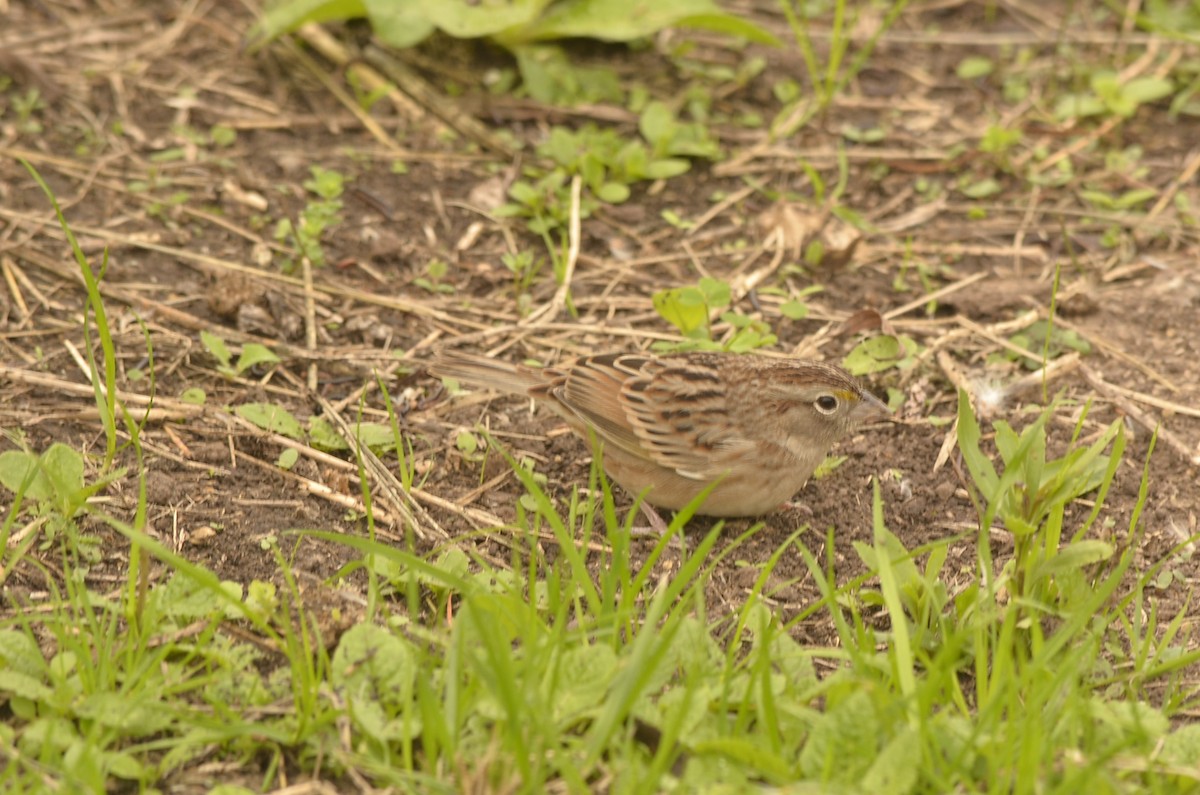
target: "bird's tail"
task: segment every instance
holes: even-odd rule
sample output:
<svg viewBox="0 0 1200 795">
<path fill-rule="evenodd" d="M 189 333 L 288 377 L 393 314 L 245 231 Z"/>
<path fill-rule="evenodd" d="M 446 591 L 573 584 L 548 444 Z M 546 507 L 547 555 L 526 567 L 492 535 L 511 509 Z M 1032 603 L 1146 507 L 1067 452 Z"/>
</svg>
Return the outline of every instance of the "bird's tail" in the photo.
<svg viewBox="0 0 1200 795">
<path fill-rule="evenodd" d="M 444 351 L 436 357 L 428 367 L 428 372 L 437 377 L 452 378 L 465 383 L 520 395 L 528 394 L 530 389 L 543 385 L 546 379 L 536 369 L 486 357 L 453 351 Z"/>
</svg>

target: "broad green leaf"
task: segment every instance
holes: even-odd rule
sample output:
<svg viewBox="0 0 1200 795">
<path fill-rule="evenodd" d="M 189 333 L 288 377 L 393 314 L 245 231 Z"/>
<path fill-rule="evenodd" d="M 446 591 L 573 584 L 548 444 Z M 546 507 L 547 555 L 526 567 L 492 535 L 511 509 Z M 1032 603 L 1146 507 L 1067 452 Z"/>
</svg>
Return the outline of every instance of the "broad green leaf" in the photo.
<svg viewBox="0 0 1200 795">
<path fill-rule="evenodd" d="M 370 422 L 364 422 L 356 426 L 357 441 L 361 444 L 375 451 L 395 449 L 395 435 L 389 425 Z"/>
<path fill-rule="evenodd" d="M 213 591 L 185 575 L 176 573 L 165 583 L 158 586 L 152 590 L 150 598 L 162 614 L 181 623 L 187 623 L 197 619 L 216 616 L 222 612 L 225 604 Z"/>
<path fill-rule="evenodd" d="M 394 704 L 411 697 L 416 674 L 416 657 L 410 645 L 403 639 L 374 624 L 361 623 L 343 633 L 334 654 L 331 667 L 331 678 L 334 685 L 356 695 L 371 693 Z"/>
<path fill-rule="evenodd" d="M 1103 98 L 1108 99 L 1118 96 L 1121 91 L 1121 84 L 1118 75 L 1110 70 L 1097 70 L 1090 75 L 1089 84 L 1092 90 L 1099 96 Z"/>
<path fill-rule="evenodd" d="M 479 442 L 475 435 L 466 430 L 458 432 L 455 443 L 457 449 L 466 456 L 470 456 L 476 453 L 478 449 Z"/>
<path fill-rule="evenodd" d="M 1079 197 L 1086 201 L 1094 207 L 1104 210 L 1116 210 L 1116 199 L 1111 195 L 1103 191 L 1088 189 L 1081 189 L 1079 192 Z"/>
<path fill-rule="evenodd" d="M 389 719 L 381 704 L 368 693 L 356 696 L 352 693 L 345 699 L 347 703 L 347 711 L 356 729 L 362 734 L 378 742 L 388 742 L 403 741 L 407 734 L 419 730 L 412 722 L 406 723 Z"/>
<path fill-rule="evenodd" d="M 897 536 L 885 527 L 877 527 L 875 531 L 874 545 L 861 542 L 853 542 L 856 552 L 870 570 L 878 572 L 881 564 L 880 552 L 886 553 L 888 565 L 891 569 L 900 587 L 905 587 L 921 577 L 920 572 L 911 555 Z"/>
<path fill-rule="evenodd" d="M 785 692 L 799 692 L 817 684 L 819 679 L 813 660 L 808 648 L 799 643 L 786 632 L 776 632 L 771 636 L 769 653 L 773 667 L 783 675 L 785 684 Z"/>
<path fill-rule="evenodd" d="M 292 439 L 301 440 L 305 438 L 303 426 L 291 413 L 278 405 L 266 403 L 250 403 L 234 407 L 234 413 L 261 428 L 268 431 L 280 434 Z"/>
<path fill-rule="evenodd" d="M 523 44 L 510 48 L 516 60 L 525 88 L 535 100 L 549 104 L 566 105 L 603 101 L 620 102 L 623 94 L 619 78 L 610 67 L 589 67 L 573 64 L 560 46 L 549 44 Z"/>
<path fill-rule="evenodd" d="M 2 693 L 40 703 L 49 702 L 53 696 L 53 690 L 43 682 L 33 676 L 13 670 L 0 670 L 0 693 Z"/>
<path fill-rule="evenodd" d="M 607 696 L 611 682 L 618 669 L 618 658 L 611 645 L 600 643 L 570 647 L 563 651 L 557 665 L 559 675 L 545 681 L 547 686 L 553 680 L 554 691 L 545 693 L 547 703 L 553 704 L 554 710 L 553 720 L 558 723 L 573 722 L 601 703 Z"/>
<path fill-rule="evenodd" d="M 993 196 L 1001 192 L 1002 187 L 998 181 L 992 178 L 986 178 L 964 186 L 960 189 L 963 194 L 969 198 L 976 199 L 981 199 Z"/>
<path fill-rule="evenodd" d="M 729 283 L 725 281 L 705 276 L 699 280 L 698 287 L 704 297 L 704 301 L 710 310 L 728 306 L 731 301 L 731 289 Z"/>
<path fill-rule="evenodd" d="M 1131 80 L 1122 87 L 1121 91 L 1123 95 L 1138 104 L 1153 102 L 1171 95 L 1174 90 L 1174 84 L 1170 79 L 1157 77 L 1144 77 Z"/>
<path fill-rule="evenodd" d="M 1033 569 L 1030 576 L 1035 580 L 1076 570 L 1111 558 L 1114 552 L 1113 545 L 1097 539 L 1085 539 L 1070 544 L 1060 549 L 1050 558 L 1040 562 Z"/>
<path fill-rule="evenodd" d="M 509 189 L 509 196 L 521 204 L 532 204 L 540 198 L 541 194 L 529 183 L 525 181 L 515 181 Z"/>
<path fill-rule="evenodd" d="M 643 111 L 639 119 L 639 130 L 643 137 L 658 150 L 660 143 L 669 142 L 673 134 L 676 124 L 675 116 L 668 106 L 662 101 L 655 100 L 649 103 Z"/>
<path fill-rule="evenodd" d="M 44 675 L 46 667 L 45 659 L 35 640 L 23 632 L 10 629 L 0 629 L 0 670 L 8 670 L 39 678 Z"/>
<path fill-rule="evenodd" d="M 1090 714 L 1091 724 L 1090 729 L 1098 734 L 1092 741 L 1115 748 L 1119 744 L 1131 751 L 1139 745 L 1149 752 L 1170 729 L 1171 723 L 1161 710 L 1144 701 L 1132 700 L 1112 701 L 1094 695 L 1085 702 Z"/>
<path fill-rule="evenodd" d="M 669 179 L 687 172 L 692 167 L 688 160 L 681 158 L 657 158 L 650 161 L 646 166 L 645 175 L 646 179 Z"/>
<path fill-rule="evenodd" d="M 46 475 L 57 501 L 57 507 L 65 514 L 73 513 L 84 498 L 84 459 L 78 451 L 62 443 L 54 443 L 41 457 L 42 472 Z"/>
<path fill-rule="evenodd" d="M 103 757 L 105 769 L 112 776 L 132 781 L 144 779 L 147 774 L 146 767 L 134 755 L 122 751 L 106 750 Z"/>
<path fill-rule="evenodd" d="M 528 39 L 514 32 L 509 38 L 497 35 L 514 28 L 523 28 L 537 19 L 550 0 L 437 0 L 433 2 L 423 2 L 424 11 L 430 21 L 446 33 L 456 38 L 476 38 L 484 36 L 496 36 L 503 45 L 515 40 Z"/>
<path fill-rule="evenodd" d="M 830 475 L 847 460 L 847 456 L 827 455 L 813 472 L 812 477 L 815 480 L 819 480 Z"/>
<path fill-rule="evenodd" d="M 403 740 L 420 730 L 420 724 L 411 717 L 405 718 L 400 713 L 413 697 L 413 689 L 416 678 L 416 655 L 407 641 L 372 623 L 362 623 L 349 629 L 338 642 L 331 668 L 331 679 L 347 701 L 350 716 L 362 731 L 380 741 Z"/>
<path fill-rule="evenodd" d="M 681 622 L 673 643 L 665 653 L 661 667 L 653 681 L 658 685 L 670 681 L 674 671 L 683 670 L 698 674 L 706 674 L 716 677 L 721 673 L 725 660 L 722 650 L 716 645 L 707 625 L 693 617 L 688 617 Z"/>
<path fill-rule="evenodd" d="M 1122 194 L 1117 198 L 1116 205 L 1116 209 L 1121 210 L 1128 210 L 1133 209 L 1146 202 L 1158 197 L 1159 191 L 1152 188 L 1143 188 L 1141 189 L 1133 189 Z"/>
<path fill-rule="evenodd" d="M 913 762 L 921 757 L 921 739 L 914 729 L 905 727 L 878 753 L 860 783 L 863 793 L 870 795 L 906 795 L 915 789 L 918 779 L 919 766 Z"/>
<path fill-rule="evenodd" d="M 267 618 L 275 614 L 279 606 L 277 587 L 272 583 L 256 579 L 251 581 L 246 590 L 245 605 L 256 615 Z"/>
<path fill-rule="evenodd" d="M 602 185 L 597 192 L 597 197 L 603 201 L 610 204 L 619 204 L 625 202 L 630 196 L 630 190 L 628 186 L 624 184 L 615 182 L 609 182 Z"/>
<path fill-rule="evenodd" d="M 894 367 L 903 369 L 912 365 L 918 346 L 910 337 L 881 334 L 862 340 L 843 360 L 843 366 L 854 375 L 863 375 L 882 371 Z"/>
<path fill-rule="evenodd" d="M 200 338 L 203 346 L 220 364 L 228 366 L 232 359 L 232 354 L 228 347 L 223 339 L 207 331 L 201 331 Z"/>
<path fill-rule="evenodd" d="M 782 42 L 772 34 L 748 20 L 734 15 L 722 13 L 702 13 L 681 18 L 673 26 L 678 27 L 703 29 L 738 37 L 757 43 L 775 47 L 782 47 Z"/>
<path fill-rule="evenodd" d="M 735 737 L 727 737 L 711 740 L 701 740 L 693 743 L 692 752 L 697 755 L 718 756 L 779 783 L 794 780 L 795 776 L 789 761 L 774 753 L 763 743 Z"/>
<path fill-rule="evenodd" d="M 994 441 L 1002 459 L 1007 463 L 1012 462 L 1020 442 L 1020 437 L 1005 420 L 996 420 L 993 424 L 995 434 Z"/>
<path fill-rule="evenodd" d="M 335 427 L 325 417 L 315 416 L 310 419 L 309 426 L 309 443 L 316 449 L 326 452 L 332 452 L 348 450 L 350 446 L 347 441 L 343 439 Z"/>
<path fill-rule="evenodd" d="M 366 8 L 363 0 L 279 0 L 270 4 L 264 12 L 260 21 L 250 32 L 253 39 L 271 39 L 295 29 L 307 22 L 318 23 L 359 18 L 366 14 Z"/>
<path fill-rule="evenodd" d="M 202 388 L 195 387 L 186 389 L 180 394 L 179 399 L 183 402 L 188 404 L 201 406 L 205 404 L 206 400 L 206 392 Z"/>
<path fill-rule="evenodd" d="M 1158 758 L 1163 764 L 1188 765 L 1194 765 L 1200 757 L 1200 724 L 1192 723 L 1180 727 L 1165 737 Z"/>
<path fill-rule="evenodd" d="M 736 35 L 762 43 L 779 44 L 771 34 L 749 22 L 725 13 L 711 0 L 562 0 L 551 7 L 538 21 L 519 33 L 524 40 L 538 40 L 585 37 L 611 41 L 628 41 L 649 36 L 667 27 L 690 26 Z"/>
<path fill-rule="evenodd" d="M 702 331 L 701 337 L 707 338 L 708 309 L 698 288 L 673 288 L 653 293 L 652 303 L 656 311 L 666 320 L 673 325 L 685 336 L 691 337 Z"/>
<path fill-rule="evenodd" d="M 730 339 L 724 346 L 726 350 L 737 353 L 742 353 L 773 345 L 778 341 L 776 336 L 768 332 L 764 332 L 756 328 L 752 327 L 741 330 Z"/>
<path fill-rule="evenodd" d="M 24 493 L 26 498 L 40 502 L 49 498 L 52 493 L 51 485 L 39 467 L 39 458 L 34 454 L 16 450 L 10 450 L 0 453 L 0 483 L 15 495 L 28 478 L 29 482 Z"/>
<path fill-rule="evenodd" d="M 44 715 L 32 720 L 23 731 L 21 741 L 23 751 L 39 755 L 44 750 L 63 750 L 79 739 L 79 732 L 75 723 L 57 715 Z"/>
<path fill-rule="evenodd" d="M 956 73 L 958 77 L 965 80 L 969 80 L 987 76 L 992 73 L 995 67 L 994 62 L 989 58 L 977 56 L 971 56 L 963 59 L 958 65 L 956 69 Z"/>
<path fill-rule="evenodd" d="M 162 731 L 175 721 L 171 711 L 163 708 L 163 704 L 151 696 L 149 688 L 140 688 L 129 692 L 101 691 L 87 695 L 74 708 L 81 717 L 87 718 L 127 736 L 144 736 Z"/>
<path fill-rule="evenodd" d="M 808 316 L 810 310 L 806 303 L 796 300 L 790 300 L 780 305 L 779 310 L 784 317 L 794 320 L 802 319 Z"/>
<path fill-rule="evenodd" d="M 994 494 L 998 484 L 999 478 L 991 461 L 980 449 L 981 432 L 965 390 L 959 390 L 959 397 L 957 433 L 959 449 L 975 484 L 987 499 Z"/>
<path fill-rule="evenodd" d="M 257 365 L 265 363 L 270 364 L 278 363 L 282 360 L 269 349 L 261 344 L 253 343 L 247 343 L 243 348 L 236 365 L 236 370 L 240 374 Z"/>
<path fill-rule="evenodd" d="M 308 437 L 309 442 L 314 448 L 327 452 L 348 450 L 351 446 L 331 423 L 323 417 L 315 416 L 309 420 Z M 365 422 L 357 426 L 357 439 L 359 443 L 375 451 L 391 450 L 395 448 L 395 437 L 389 425 L 379 423 Z"/>
<path fill-rule="evenodd" d="M 1102 100 L 1091 94 L 1065 94 L 1055 104 L 1054 115 L 1057 120 L 1063 121 L 1088 117 L 1100 114 L 1105 111 L 1105 105 Z"/>
<path fill-rule="evenodd" d="M 834 705 L 827 704 L 825 712 L 817 720 L 801 752 L 799 760 L 804 777 L 823 781 L 850 782 L 859 780 L 877 754 L 877 742 L 874 730 L 879 722 L 866 691 L 858 690 Z"/>
<path fill-rule="evenodd" d="M 424 0 L 362 0 L 374 31 L 382 41 L 395 48 L 406 48 L 416 45 L 426 38 L 436 29 L 426 10 L 426 6 L 432 5 Z"/>
</svg>

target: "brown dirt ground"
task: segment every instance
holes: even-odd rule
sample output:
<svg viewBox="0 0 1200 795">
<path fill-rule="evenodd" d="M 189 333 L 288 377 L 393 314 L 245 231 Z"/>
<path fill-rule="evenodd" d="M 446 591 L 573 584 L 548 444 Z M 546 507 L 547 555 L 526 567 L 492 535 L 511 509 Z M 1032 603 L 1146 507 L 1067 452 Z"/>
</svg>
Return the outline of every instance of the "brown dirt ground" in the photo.
<svg viewBox="0 0 1200 795">
<path fill-rule="evenodd" d="M 998 79 L 965 82 L 953 74 L 962 57 L 1028 45 L 1032 71 L 1067 73 L 1054 48 L 1069 37 L 1050 8 L 1031 15 L 991 3 L 914 4 L 824 118 L 774 145 L 728 120 L 750 111 L 773 117 L 772 80 L 804 71 L 794 51 L 765 51 L 766 73 L 714 103 L 715 127 L 730 154 L 755 153 L 654 186 L 636 185 L 631 202 L 586 220 L 572 291 L 580 315 L 533 327 L 519 324 L 501 257 L 510 233 L 522 249 L 542 246 L 516 222 L 506 229 L 474 209 L 516 163 L 444 135 L 433 118 L 404 115 L 382 101 L 373 114 L 403 148 L 408 174 L 391 173 L 398 150 L 379 142 L 316 77 L 341 82 L 341 71 L 278 45 L 251 55 L 241 45 L 252 18 L 241 2 L 0 1 L 0 71 L 14 83 L 0 98 L 0 364 L 0 426 L 40 451 L 56 440 L 96 453 L 104 444 L 84 375 L 66 343 L 81 347 L 82 292 L 71 255 L 42 195 L 15 159 L 29 158 L 54 189 L 81 243 L 96 263 L 107 246 L 110 265 L 103 281 L 125 395 L 146 395 L 149 387 L 129 374 L 146 366 L 142 320 L 154 342 L 159 409 L 145 430 L 151 529 L 170 546 L 232 581 L 281 580 L 272 547 L 278 544 L 306 585 L 354 606 L 359 583 L 323 584 L 351 555 L 339 546 L 283 535 L 296 527 L 364 534 L 355 466 L 305 450 L 291 473 L 274 466 L 282 441 L 234 418 L 224 407 L 271 400 L 304 417 L 336 410 L 352 420 L 364 387 L 369 420 L 384 416 L 372 376 L 381 374 L 417 447 L 427 552 L 444 543 L 463 543 L 499 562 L 510 558 L 481 511 L 510 520 L 520 487 L 493 456 L 483 476 L 452 445 L 457 429 L 486 422 L 502 442 L 534 459 L 560 501 L 587 478 L 589 450 L 546 412 L 531 413 L 525 401 L 481 395 L 451 401 L 420 366 L 444 343 L 514 359 L 643 347 L 670 330 L 650 309 L 654 289 L 755 271 L 773 262 L 758 221 L 780 195 L 812 196 L 801 160 L 835 183 L 837 145 L 845 145 L 850 179 L 840 201 L 875 225 L 845 265 L 770 274 L 764 284 L 795 290 L 820 282 L 809 319 L 784 321 L 765 295 L 761 305 L 780 338 L 778 349 L 838 362 L 861 337 L 842 326 L 851 314 L 869 308 L 931 350 L 914 370 L 875 377 L 871 388 L 895 387 L 908 396 L 894 423 L 868 429 L 839 446 L 846 463 L 796 496 L 802 507 L 764 518 L 764 528 L 714 569 L 710 589 L 713 613 L 739 605 L 768 557 L 793 530 L 822 561 L 829 527 L 839 582 L 863 571 L 852 544 L 871 541 L 871 481 L 882 478 L 887 525 L 910 547 L 965 533 L 947 563 L 952 582 L 971 578 L 974 513 L 953 461 L 934 467 L 954 410 L 953 380 L 1010 384 L 1025 371 L 988 362 L 1024 312 L 1046 317 L 1055 263 L 1062 263 L 1061 320 L 1090 341 L 1092 352 L 1054 377 L 1050 386 L 1077 401 L 1095 399 L 1083 437 L 1123 417 L 1132 439 L 1099 534 L 1125 539 L 1153 423 L 1171 433 L 1154 450 L 1138 565 L 1148 567 L 1196 532 L 1200 508 L 1200 251 L 1195 230 L 1170 199 L 1151 213 L 1090 215 L 1076 194 L 1083 186 L 1117 193 L 1146 185 L 1200 207 L 1195 171 L 1200 121 L 1150 106 L 1118 125 L 1054 125 L 1040 112 L 1054 97 L 1004 104 Z M 477 75 L 497 54 L 440 40 L 404 57 L 434 87 L 463 86 L 458 108 L 521 141 L 535 141 L 549 124 L 604 118 L 632 134 L 633 116 L 615 109 L 552 110 L 482 92 Z M 304 342 L 306 290 L 296 277 L 281 278 L 273 224 L 302 210 L 310 164 L 347 174 L 344 219 L 325 239 L 330 264 L 313 275 L 315 346 Z M 1035 146 L 1074 165 L 1072 178 L 1032 192 L 974 146 L 998 115 L 1025 136 L 1013 159 L 1026 162 Z M 227 379 L 198 341 L 204 329 L 234 344 L 260 340 L 282 356 L 282 365 Z M 653 48 L 635 54 L 603 49 L 622 75 L 676 93 L 688 75 Z M 772 597 L 788 617 L 812 602 L 817 591 L 798 554 L 786 554 L 771 576 Z M 1198 575 L 1193 557 L 1174 558 L 1175 586 L 1155 594 L 1161 615 L 1183 609 Z M 758 187 L 692 233 L 665 224 L 663 209 L 695 221 L 713 208 L 714 192 L 734 193 L 750 183 Z M 3 584 L 10 607 L 46 591 L 42 570 L 22 565 Z M 106 559 L 90 573 L 97 584 L 120 579 L 127 546 L 98 524 Z M 921 295 L 914 265 L 928 265 L 934 288 L 960 284 L 927 316 L 921 306 L 887 315 Z M 448 261 L 453 294 L 431 294 L 414 283 L 435 257 Z M 1105 60 L 1117 33 L 1106 26 L 1072 50 L 1081 63 Z M 1037 388 L 1009 395 L 994 414 L 1023 424 L 1040 396 Z M 106 509 L 131 516 L 137 487 L 128 479 L 105 492 Z M 998 179 L 1002 192 L 976 203 L 953 189 L 959 180 Z M 741 55 L 701 36 L 694 61 L 736 65 Z M 12 99 L 35 87 L 45 99 L 30 128 L 17 114 Z M 238 130 L 233 146 L 219 149 L 196 137 L 218 123 Z M 797 627 L 802 637 L 828 643 L 833 629 L 819 613 Z M 846 125 L 887 131 L 878 145 L 840 139 Z M 1106 161 L 1106 152 L 1140 146 L 1140 172 Z M 195 386 L 207 390 L 207 409 L 192 412 L 172 401 Z M 535 307 L 549 301 L 555 286 L 544 278 L 535 290 Z M 1109 225 L 1122 231 L 1119 248 L 1101 244 Z M 1061 445 L 1073 427 L 1065 415 L 1052 432 Z M 892 287 L 905 262 L 913 292 Z M 400 507 L 377 490 L 377 504 L 395 516 Z M 1005 533 L 993 533 L 997 556 L 1011 549 Z M 687 536 L 693 544 L 711 523 L 696 521 Z M 923 182 L 946 187 L 941 199 L 922 192 Z M 751 522 L 732 521 L 724 538 L 731 540 Z M 782 34 L 782 19 L 764 9 L 763 20 Z M 659 564 L 668 573 L 679 561 L 671 550 Z M 312 365 L 317 392 L 305 386 Z"/>
</svg>

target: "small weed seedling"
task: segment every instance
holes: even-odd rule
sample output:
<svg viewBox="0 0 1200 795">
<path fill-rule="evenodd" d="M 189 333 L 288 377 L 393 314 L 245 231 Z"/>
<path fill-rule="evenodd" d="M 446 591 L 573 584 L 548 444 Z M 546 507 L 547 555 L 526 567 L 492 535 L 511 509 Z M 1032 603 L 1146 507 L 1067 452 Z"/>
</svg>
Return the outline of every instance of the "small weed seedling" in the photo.
<svg viewBox="0 0 1200 795">
<path fill-rule="evenodd" d="M 729 283 L 703 276 L 696 286 L 669 289 L 656 292 L 652 297 L 653 306 L 660 316 L 677 328 L 686 341 L 679 343 L 656 342 L 654 348 L 658 350 L 722 350 L 744 352 L 774 344 L 778 340 L 766 322 L 725 308 L 731 305 L 731 291 Z M 731 328 L 724 341 L 714 340 L 711 318 L 718 311 L 720 319 Z"/>
<path fill-rule="evenodd" d="M 922 348 L 910 337 L 906 335 L 879 334 L 866 338 L 859 343 L 843 359 L 842 366 L 853 375 L 860 376 L 882 372 L 894 368 L 901 371 L 910 369 L 915 365 Z"/>
<path fill-rule="evenodd" d="M 616 204 L 626 201 L 630 195 L 630 185 L 638 181 L 664 179 L 684 173 L 690 168 L 688 157 L 716 158 L 720 152 L 703 126 L 678 121 L 663 103 L 652 102 L 642 111 L 640 127 L 645 141 L 624 138 L 615 131 L 588 124 L 577 130 L 554 126 L 545 141 L 538 146 L 537 154 L 549 167 L 526 167 L 525 177 L 510 188 L 511 203 L 499 209 L 498 216 L 528 217 L 530 231 L 543 236 L 565 227 L 570 206 L 569 187 L 571 177 L 581 175 L 585 190 L 580 217 L 588 218 L 599 202 Z"/>
<path fill-rule="evenodd" d="M 426 266 L 423 275 L 413 279 L 413 284 L 431 293 L 449 294 L 454 292 L 455 288 L 453 284 L 443 281 L 449 273 L 449 263 L 440 259 L 431 259 Z"/>
<path fill-rule="evenodd" d="M 527 316 L 532 308 L 532 297 L 530 293 L 534 280 L 545 264 L 545 258 L 535 256 L 533 252 L 526 250 L 515 253 L 506 253 L 502 255 L 501 261 L 513 276 L 513 293 L 519 315 L 523 317 Z"/>
<path fill-rule="evenodd" d="M 995 443 L 1005 468 L 999 474 L 980 448 L 981 434 L 965 391 L 959 395 L 958 435 L 961 454 L 973 481 L 981 524 L 986 534 L 995 518 L 1014 536 L 1015 554 L 997 583 L 1025 603 L 1036 620 L 1043 620 L 1042 613 L 1065 599 L 1079 598 L 1080 589 L 1090 588 L 1090 581 L 1081 575 L 1083 568 L 1107 559 L 1114 553 L 1110 542 L 1083 538 L 1098 517 L 1125 447 L 1122 421 L 1116 419 L 1090 447 L 1074 447 L 1088 412 L 1082 411 L 1071 440 L 1072 448 L 1060 459 L 1047 459 L 1046 424 L 1057 408 L 1053 404 L 1019 434 L 1001 419 L 994 423 Z M 1063 539 L 1065 510 L 1075 499 L 1095 490 L 1096 504 L 1087 520 L 1067 540 Z"/>
<path fill-rule="evenodd" d="M 275 239 L 280 242 L 290 243 L 296 251 L 298 257 L 307 258 L 316 268 L 326 264 L 326 256 L 321 241 L 325 233 L 333 226 L 340 222 L 343 205 L 341 198 L 344 187 L 344 176 L 339 172 L 312 165 L 310 179 L 304 181 L 304 187 L 312 196 L 302 212 L 298 222 L 294 224 L 290 219 L 284 218 L 276 224 Z M 283 271 L 290 272 L 296 267 L 297 261 L 288 257 L 282 264 Z"/>
<path fill-rule="evenodd" d="M 1165 77 L 1138 77 L 1122 83 L 1117 73 L 1100 69 L 1089 76 L 1089 90 L 1061 95 L 1055 106 L 1054 113 L 1059 121 L 1085 118 L 1109 114 L 1123 118 L 1131 118 L 1140 105 L 1162 99 L 1173 94 L 1175 89 L 1173 81 Z"/>
<path fill-rule="evenodd" d="M 907 0 L 894 0 L 888 4 L 886 15 L 873 29 L 872 34 L 847 65 L 846 61 L 851 42 L 849 31 L 853 26 L 854 18 L 847 19 L 847 12 L 857 10 L 859 14 L 869 6 L 838 0 L 832 0 L 833 16 L 827 59 L 823 65 L 819 61 L 811 20 L 808 15 L 811 4 L 802 0 L 779 0 L 805 64 L 813 93 L 802 92 L 781 110 L 772 125 L 772 133 L 778 137 L 788 136 L 815 115 L 827 109 L 841 91 L 864 67 L 880 37 L 893 25 L 907 5 Z"/>
<path fill-rule="evenodd" d="M 1010 350 L 992 354 L 989 358 L 1010 361 L 1020 360 L 1024 367 L 1030 370 L 1035 370 L 1044 366 L 1046 362 L 1057 358 L 1070 351 L 1086 354 L 1091 353 L 1091 347 L 1087 340 L 1073 330 L 1052 326 L 1047 320 L 1038 320 L 1026 328 L 1010 336 L 1009 341 L 1026 350 L 1042 352 L 1042 357 L 1038 359 L 1022 355 Z"/>
<path fill-rule="evenodd" d="M 267 347 L 257 343 L 248 343 L 242 346 L 242 352 L 234 363 L 233 355 L 223 338 L 203 330 L 200 334 L 201 344 L 217 360 L 219 373 L 229 378 L 239 377 L 256 366 L 264 364 L 271 365 L 279 363 L 281 359 Z"/>
</svg>

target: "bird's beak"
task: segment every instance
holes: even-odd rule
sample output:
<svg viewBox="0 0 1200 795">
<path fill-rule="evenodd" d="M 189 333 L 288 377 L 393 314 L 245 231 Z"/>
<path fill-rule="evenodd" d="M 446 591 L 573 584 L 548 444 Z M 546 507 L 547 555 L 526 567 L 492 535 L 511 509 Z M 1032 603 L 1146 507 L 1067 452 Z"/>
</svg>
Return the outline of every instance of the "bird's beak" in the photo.
<svg viewBox="0 0 1200 795">
<path fill-rule="evenodd" d="M 850 412 L 851 419 L 857 423 L 861 423 L 881 420 L 892 417 L 892 412 L 885 403 L 864 390 L 862 399 Z"/>
</svg>

